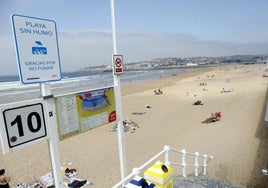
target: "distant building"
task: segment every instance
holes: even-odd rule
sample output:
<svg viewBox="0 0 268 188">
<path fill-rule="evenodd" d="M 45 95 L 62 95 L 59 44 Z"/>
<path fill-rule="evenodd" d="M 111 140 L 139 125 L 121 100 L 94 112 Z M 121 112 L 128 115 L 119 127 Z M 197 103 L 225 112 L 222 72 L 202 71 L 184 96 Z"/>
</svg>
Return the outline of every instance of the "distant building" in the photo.
<svg viewBox="0 0 268 188">
<path fill-rule="evenodd" d="M 188 62 L 187 61 L 186 66 L 198 66 L 198 64 L 196 63 Z"/>
</svg>

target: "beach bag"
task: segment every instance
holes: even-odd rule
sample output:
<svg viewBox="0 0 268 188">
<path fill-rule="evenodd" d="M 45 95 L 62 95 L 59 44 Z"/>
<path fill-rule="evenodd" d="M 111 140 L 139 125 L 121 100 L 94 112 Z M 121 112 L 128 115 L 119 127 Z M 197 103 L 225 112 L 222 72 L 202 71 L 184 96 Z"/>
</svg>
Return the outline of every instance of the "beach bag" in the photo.
<svg viewBox="0 0 268 188">
<path fill-rule="evenodd" d="M 136 187 L 139 188 L 137 187 L 142 188 L 155 188 L 155 185 L 151 183 L 149 184 L 145 179 L 138 176 L 137 176 L 129 182 L 124 188 L 132 188 Z"/>
</svg>

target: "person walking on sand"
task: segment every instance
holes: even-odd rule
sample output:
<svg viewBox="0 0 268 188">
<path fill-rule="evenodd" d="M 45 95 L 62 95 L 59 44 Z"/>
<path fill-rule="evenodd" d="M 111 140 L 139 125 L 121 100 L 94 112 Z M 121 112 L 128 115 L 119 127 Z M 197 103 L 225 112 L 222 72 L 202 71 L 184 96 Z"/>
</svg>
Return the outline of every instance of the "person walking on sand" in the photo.
<svg viewBox="0 0 268 188">
<path fill-rule="evenodd" d="M 5 169 L 1 169 L 0 172 L 0 188 L 10 188 L 9 184 L 10 180 L 10 177 L 6 176 L 5 173 Z"/>
</svg>

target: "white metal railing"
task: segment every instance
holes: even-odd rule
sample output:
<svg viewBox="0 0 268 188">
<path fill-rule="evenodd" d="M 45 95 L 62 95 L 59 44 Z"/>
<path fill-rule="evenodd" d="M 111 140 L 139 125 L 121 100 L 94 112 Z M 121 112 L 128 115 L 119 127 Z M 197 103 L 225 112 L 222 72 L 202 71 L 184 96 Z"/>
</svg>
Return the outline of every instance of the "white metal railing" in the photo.
<svg viewBox="0 0 268 188">
<path fill-rule="evenodd" d="M 203 167 L 203 175 L 204 175 L 208 174 L 206 172 L 208 166 L 207 164 L 208 160 L 213 159 L 213 156 L 209 156 L 205 154 L 204 155 L 200 155 L 199 152 L 195 152 L 195 153 L 188 152 L 184 149 L 180 150 L 175 150 L 177 149 L 170 148 L 170 150 L 181 154 L 182 156 L 182 162 L 180 163 L 170 162 L 171 165 L 181 166 L 182 168 L 182 175 L 183 177 L 187 177 L 186 168 L 187 166 L 194 167 L 195 169 L 195 176 L 198 176 L 198 168 L 201 166 Z M 186 161 L 186 156 L 188 155 L 193 156 L 195 157 L 195 161 L 194 164 L 187 164 Z M 203 164 L 201 165 L 198 162 L 199 162 L 199 158 L 203 158 Z"/>
<path fill-rule="evenodd" d="M 201 165 L 203 168 L 203 175 L 204 175 L 208 174 L 206 172 L 208 166 L 207 163 L 210 159 L 213 159 L 213 156 L 204 155 L 200 155 L 199 152 L 195 152 L 195 153 L 188 152 L 184 149 L 180 150 L 178 150 L 171 148 L 168 146 L 164 146 L 164 149 L 149 160 L 139 167 L 137 167 L 133 168 L 131 173 L 115 185 L 114 184 L 113 188 L 118 188 L 123 186 L 131 179 L 138 175 L 139 175 L 140 171 L 142 170 L 158 158 L 162 155 L 164 154 L 165 156 L 165 162 L 164 162 L 166 166 L 172 166 L 170 165 L 181 166 L 182 168 L 182 175 L 183 177 L 187 177 L 186 168 L 187 166 L 196 168 L 195 169 L 195 176 L 198 176 L 198 169 Z M 181 163 L 170 162 L 169 157 L 169 153 L 170 151 L 181 154 L 182 158 L 181 159 Z M 186 158 L 189 154 L 189 156 L 194 156 L 194 163 L 187 164 Z M 202 158 L 203 158 L 202 163 L 202 165 L 199 164 L 199 159 Z"/>
<path fill-rule="evenodd" d="M 263 175 L 268 175 L 268 169 L 262 169 L 261 171 Z"/>
</svg>

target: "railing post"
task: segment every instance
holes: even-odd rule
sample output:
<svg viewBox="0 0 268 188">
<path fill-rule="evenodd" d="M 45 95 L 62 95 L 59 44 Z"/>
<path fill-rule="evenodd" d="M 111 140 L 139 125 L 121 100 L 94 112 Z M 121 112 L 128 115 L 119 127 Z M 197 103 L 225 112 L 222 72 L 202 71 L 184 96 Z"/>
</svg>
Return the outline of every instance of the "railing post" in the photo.
<svg viewBox="0 0 268 188">
<path fill-rule="evenodd" d="M 186 164 L 187 166 L 186 162 L 186 158 L 185 160 L 186 154 L 186 150 L 184 149 L 181 150 L 182 156 L 182 165 L 181 163 L 182 167 L 182 175 L 183 177 L 187 177 L 186 172 Z"/>
<path fill-rule="evenodd" d="M 195 169 L 195 176 L 198 176 L 198 166 L 199 168 L 198 160 L 199 152 L 195 152 L 195 165 L 194 163 Z"/>
<path fill-rule="evenodd" d="M 135 176 L 139 175 L 140 171 L 139 168 L 135 167 L 132 169 L 132 173 L 136 174 L 135 175 Z"/>
<path fill-rule="evenodd" d="M 207 162 L 206 164 L 207 160 L 208 155 L 207 157 L 207 155 L 202 155 L 204 156 L 203 169 L 203 175 L 206 175 Z"/>
<path fill-rule="evenodd" d="M 170 147 L 168 146 L 164 146 L 164 150 L 166 151 L 165 154 L 165 165 L 170 166 L 169 155 Z"/>
</svg>

